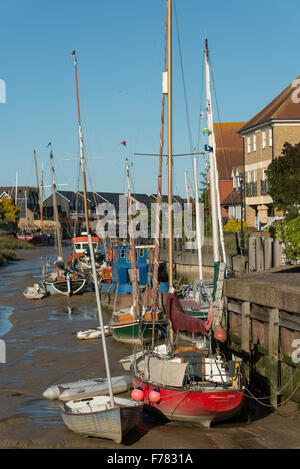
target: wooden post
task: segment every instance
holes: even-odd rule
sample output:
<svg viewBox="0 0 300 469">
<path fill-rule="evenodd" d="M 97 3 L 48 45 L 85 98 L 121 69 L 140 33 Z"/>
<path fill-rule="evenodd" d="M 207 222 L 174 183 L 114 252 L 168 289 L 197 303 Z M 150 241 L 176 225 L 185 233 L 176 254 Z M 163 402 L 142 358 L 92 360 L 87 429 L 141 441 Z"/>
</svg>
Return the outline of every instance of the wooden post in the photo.
<svg viewBox="0 0 300 469">
<path fill-rule="evenodd" d="M 274 259 L 274 267 L 278 267 L 278 266 L 282 265 L 282 253 L 283 249 L 282 248 L 282 244 L 279 240 L 275 240 L 273 245 L 274 247 L 274 253 L 273 251 Z"/>
<path fill-rule="evenodd" d="M 265 248 L 264 257 L 265 269 L 271 269 L 273 266 L 273 248 L 272 250 L 273 242 L 273 238 L 266 238 L 265 241 Z"/>
<path fill-rule="evenodd" d="M 271 405 L 277 406 L 278 396 L 278 364 L 279 352 L 278 354 L 279 346 L 279 309 L 270 309 L 269 324 L 269 379 L 270 385 Z"/>
<path fill-rule="evenodd" d="M 250 302 L 243 302 L 242 307 L 242 321 L 241 342 L 241 347 L 244 352 L 249 353 L 250 353 L 250 320 Z"/>
<path fill-rule="evenodd" d="M 256 240 L 256 271 L 259 271 L 264 270 L 264 239 L 261 237 L 257 237 Z"/>
<path fill-rule="evenodd" d="M 254 272 L 256 269 L 256 238 L 254 237 L 249 237 L 248 243 L 249 255 L 249 272 Z"/>
</svg>

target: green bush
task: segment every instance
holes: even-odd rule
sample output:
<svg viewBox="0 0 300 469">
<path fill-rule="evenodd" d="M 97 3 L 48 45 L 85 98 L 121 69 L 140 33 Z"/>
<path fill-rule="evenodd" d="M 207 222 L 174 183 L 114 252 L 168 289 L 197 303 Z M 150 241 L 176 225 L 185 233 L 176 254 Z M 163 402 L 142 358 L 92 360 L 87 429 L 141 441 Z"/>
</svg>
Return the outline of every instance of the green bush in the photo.
<svg viewBox="0 0 300 469">
<path fill-rule="evenodd" d="M 224 231 L 231 232 L 236 232 L 236 231 L 240 232 L 241 230 L 241 220 L 230 219 L 227 223 L 223 228 Z M 244 232 L 248 228 L 246 223 L 244 222 L 243 221 L 243 226 Z"/>
<path fill-rule="evenodd" d="M 273 233 L 274 237 L 283 241 L 285 245 L 285 251 L 286 257 L 290 260 L 296 260 L 300 259 L 300 216 L 290 221 L 284 222 L 278 222 L 274 224 Z"/>
</svg>

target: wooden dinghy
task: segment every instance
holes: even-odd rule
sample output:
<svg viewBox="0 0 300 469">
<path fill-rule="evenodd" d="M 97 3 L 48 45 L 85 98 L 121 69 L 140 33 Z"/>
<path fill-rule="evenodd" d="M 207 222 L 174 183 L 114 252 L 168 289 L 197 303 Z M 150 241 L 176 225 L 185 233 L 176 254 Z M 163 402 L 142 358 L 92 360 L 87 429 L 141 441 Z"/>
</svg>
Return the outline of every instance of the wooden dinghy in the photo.
<svg viewBox="0 0 300 469">
<path fill-rule="evenodd" d="M 82 397 L 90 396 L 109 395 L 109 389 L 107 378 L 97 378 L 95 379 L 79 380 L 75 382 L 63 384 L 54 385 L 48 388 L 44 391 L 43 396 L 48 399 L 57 399 L 64 401 Z M 132 388 L 132 382 L 131 377 L 127 375 L 111 377 L 112 385 L 112 389 L 114 394 L 122 393 Z"/>
<path fill-rule="evenodd" d="M 124 436 L 138 424 L 143 407 L 143 403 L 123 398 L 114 398 L 113 406 L 108 395 L 88 398 L 68 401 L 67 403 L 60 403 L 60 412 L 66 427 L 78 434 L 86 436 L 93 436 L 112 440 L 117 443 L 121 443 Z"/>
<path fill-rule="evenodd" d="M 99 327 L 87 329 L 87 330 L 78 331 L 76 335 L 77 335 L 77 338 L 81 340 L 86 339 L 84 340 L 91 339 L 97 339 L 102 337 L 101 329 L 100 325 Z M 104 326 L 104 330 L 105 336 L 109 336 L 111 335 L 109 326 Z"/>
<path fill-rule="evenodd" d="M 36 299 L 40 299 L 44 298 L 47 294 L 46 290 L 38 284 L 34 284 L 32 287 L 28 287 L 24 290 L 23 295 L 29 300 Z"/>
</svg>

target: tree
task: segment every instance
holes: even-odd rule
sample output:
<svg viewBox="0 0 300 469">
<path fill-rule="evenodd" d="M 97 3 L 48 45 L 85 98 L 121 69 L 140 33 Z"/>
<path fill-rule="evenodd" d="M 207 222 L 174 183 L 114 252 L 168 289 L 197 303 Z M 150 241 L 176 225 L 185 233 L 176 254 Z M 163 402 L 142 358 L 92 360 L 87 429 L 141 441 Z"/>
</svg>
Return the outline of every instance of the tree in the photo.
<svg viewBox="0 0 300 469">
<path fill-rule="evenodd" d="M 269 166 L 266 174 L 268 179 L 269 189 L 269 194 L 272 198 L 276 207 L 280 210 L 287 211 L 289 215 L 289 219 L 295 218 L 298 214 L 298 205 L 300 205 L 300 143 L 294 145 L 294 146 L 287 142 L 283 146 L 283 147 L 280 157 L 274 159 Z"/>
<path fill-rule="evenodd" d="M 16 223 L 19 221 L 19 207 L 14 204 L 13 200 L 9 197 L 3 197 L 0 201 L 0 219 L 3 221 L 9 222 Z"/>
</svg>

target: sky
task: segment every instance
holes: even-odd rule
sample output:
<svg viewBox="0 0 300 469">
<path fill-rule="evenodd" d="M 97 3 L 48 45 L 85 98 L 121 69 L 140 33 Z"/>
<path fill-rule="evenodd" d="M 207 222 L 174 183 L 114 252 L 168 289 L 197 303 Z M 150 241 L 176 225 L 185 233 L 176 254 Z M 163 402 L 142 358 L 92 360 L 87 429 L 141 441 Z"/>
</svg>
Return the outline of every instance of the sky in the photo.
<svg viewBox="0 0 300 469">
<path fill-rule="evenodd" d="M 0 51 L 0 79 L 6 84 L 6 103 L 0 103 L 0 151 L 2 166 L 0 185 L 15 185 L 17 172 L 19 185 L 37 185 L 33 153 L 36 149 L 39 177 L 43 164 L 45 185 L 50 184 L 50 166 L 48 142 L 52 142 L 56 179 L 58 190 L 82 190 L 78 159 L 80 155 L 74 71 L 74 65 L 69 53 L 76 49 L 78 64 L 80 103 L 85 154 L 87 161 L 87 184 L 90 191 L 124 192 L 126 188 L 125 175 L 125 157 L 131 162 L 132 192 L 149 194 L 157 191 L 157 157 L 138 156 L 134 153 L 158 153 L 161 116 L 161 77 L 163 65 L 166 0 L 51 0 L 12 0 L 1 4 Z M 203 77 L 203 60 L 204 38 L 208 39 L 214 84 L 214 122 L 241 122 L 249 120 L 299 75 L 300 52 L 299 35 L 300 2 L 296 0 L 230 0 L 226 1 L 176 0 L 173 5 L 173 153 L 188 153 L 199 146 L 199 114 L 204 110 Z M 174 193 L 185 196 L 185 170 L 189 173 L 192 194 L 192 165 L 191 156 L 174 158 Z M 167 193 L 167 171 L 165 158 L 163 174 L 163 192 Z M 203 157 L 199 156 L 198 178 L 205 167 Z M 126 147 L 119 143 L 126 140 Z"/>
</svg>

